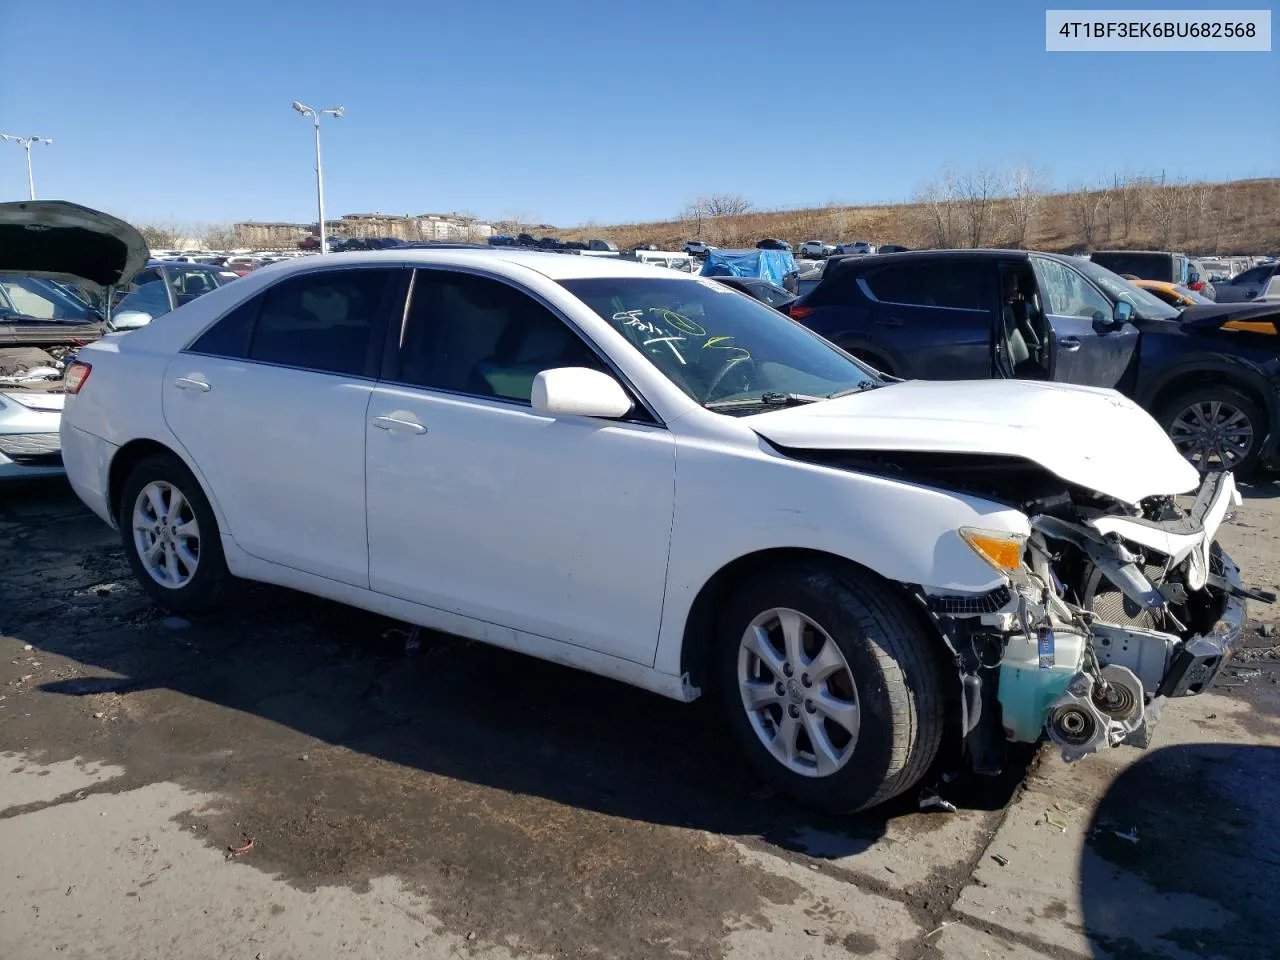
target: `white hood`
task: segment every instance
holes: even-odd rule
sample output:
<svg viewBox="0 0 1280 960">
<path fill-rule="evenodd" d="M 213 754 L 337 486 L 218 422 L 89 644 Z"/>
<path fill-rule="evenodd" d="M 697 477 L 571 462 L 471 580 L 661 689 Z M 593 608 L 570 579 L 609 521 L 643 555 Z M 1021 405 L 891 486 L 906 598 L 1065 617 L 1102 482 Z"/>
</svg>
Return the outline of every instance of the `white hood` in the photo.
<svg viewBox="0 0 1280 960">
<path fill-rule="evenodd" d="M 1065 481 L 1133 504 L 1148 496 L 1181 494 L 1194 490 L 1199 484 L 1198 472 L 1181 456 L 1153 417 L 1114 390 L 1049 383 L 1009 380 L 968 381 L 909 381 L 840 398 L 754 415 L 743 420 L 764 438 L 783 447 L 815 449 L 976 453 L 1024 458 L 1039 464 Z"/>
</svg>

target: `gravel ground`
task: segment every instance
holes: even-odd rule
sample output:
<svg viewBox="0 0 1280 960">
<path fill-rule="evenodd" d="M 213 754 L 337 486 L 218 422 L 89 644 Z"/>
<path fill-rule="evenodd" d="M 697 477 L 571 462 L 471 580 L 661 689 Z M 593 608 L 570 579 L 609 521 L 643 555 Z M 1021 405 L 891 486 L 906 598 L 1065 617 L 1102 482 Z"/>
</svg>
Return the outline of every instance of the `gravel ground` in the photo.
<svg viewBox="0 0 1280 960">
<path fill-rule="evenodd" d="M 288 591 L 247 585 L 228 611 L 188 622 L 153 609 L 130 579 L 116 535 L 87 513 L 61 483 L 0 493 L 0 957 L 330 958 L 371 957 L 1104 957 L 1275 957 L 1276 919 L 1266 899 L 1280 870 L 1280 836 L 1272 808 L 1280 797 L 1280 612 L 1255 605 L 1250 647 L 1212 693 L 1169 706 L 1148 752 L 1121 749 L 1068 768 L 1045 750 L 998 777 L 943 785 L 958 813 L 920 813 L 912 796 L 866 816 L 821 819 L 769 794 L 738 760 L 706 705 L 680 705 L 601 679 L 443 635 L 425 635 L 420 652 L 406 655 L 400 625 Z M 1257 488 L 1223 538 L 1252 585 L 1280 587 L 1280 490 Z"/>
</svg>

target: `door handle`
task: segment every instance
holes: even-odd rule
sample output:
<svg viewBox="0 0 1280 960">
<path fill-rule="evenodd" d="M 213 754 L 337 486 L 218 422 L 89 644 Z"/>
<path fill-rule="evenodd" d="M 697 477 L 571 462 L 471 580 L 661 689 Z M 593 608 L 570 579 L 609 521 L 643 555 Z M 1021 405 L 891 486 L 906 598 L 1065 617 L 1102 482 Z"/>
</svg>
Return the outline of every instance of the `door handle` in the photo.
<svg viewBox="0 0 1280 960">
<path fill-rule="evenodd" d="M 1059 345 L 1064 351 L 1073 352 L 1079 350 L 1081 346 L 1081 340 L 1076 337 L 1068 337 L 1060 340 Z"/>
<path fill-rule="evenodd" d="M 373 426 L 388 431 L 394 431 L 418 435 L 424 434 L 428 431 L 424 425 L 415 421 L 386 416 L 377 416 L 372 421 Z"/>
<path fill-rule="evenodd" d="M 174 380 L 174 384 L 177 388 L 182 390 L 193 389 L 203 392 L 207 392 L 211 390 L 211 385 L 204 381 L 186 377 L 179 377 Z"/>
<path fill-rule="evenodd" d="M 902 327 L 902 320 L 895 318 L 883 318 L 875 320 L 875 324 L 886 327 Z"/>
</svg>

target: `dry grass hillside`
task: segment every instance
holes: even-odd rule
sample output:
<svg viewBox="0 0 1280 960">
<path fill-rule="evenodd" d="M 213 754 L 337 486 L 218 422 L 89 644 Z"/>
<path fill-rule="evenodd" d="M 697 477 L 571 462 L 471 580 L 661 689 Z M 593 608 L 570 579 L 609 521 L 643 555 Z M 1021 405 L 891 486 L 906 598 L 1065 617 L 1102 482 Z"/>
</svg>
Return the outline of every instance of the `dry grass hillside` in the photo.
<svg viewBox="0 0 1280 960">
<path fill-rule="evenodd" d="M 1007 246 L 1062 252 L 1113 247 L 1137 249 L 1176 249 L 1194 253 L 1249 254 L 1280 252 L 1280 179 L 1259 179 L 1220 183 L 1162 184 L 1146 178 L 1118 178 L 1110 187 L 1066 193 L 1041 194 L 1016 183 L 1011 187 L 972 175 L 945 179 L 921 189 L 914 203 L 874 206 L 830 206 L 799 210 L 715 214 L 716 204 L 694 203 L 680 220 L 564 229 L 557 234 L 567 240 L 607 238 L 624 250 L 646 242 L 665 250 L 678 249 L 686 239 L 698 238 L 720 246 L 751 246 L 762 237 L 777 237 L 797 245 L 806 239 L 902 244 L 913 248 L 932 247 Z M 750 206 L 739 198 L 730 198 L 730 211 Z"/>
</svg>

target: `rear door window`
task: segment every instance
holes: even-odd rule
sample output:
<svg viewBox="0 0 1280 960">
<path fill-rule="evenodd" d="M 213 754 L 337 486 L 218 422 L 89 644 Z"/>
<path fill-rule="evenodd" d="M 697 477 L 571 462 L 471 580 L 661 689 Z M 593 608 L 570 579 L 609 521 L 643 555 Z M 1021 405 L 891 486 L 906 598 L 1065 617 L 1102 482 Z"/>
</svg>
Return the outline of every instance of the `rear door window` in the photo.
<svg viewBox="0 0 1280 960">
<path fill-rule="evenodd" d="M 897 264 L 872 270 L 863 275 L 866 286 L 877 300 L 887 303 L 956 309 L 981 310 L 986 306 L 983 287 L 984 270 L 980 261 L 968 261 Z"/>
<path fill-rule="evenodd" d="M 386 313 L 394 271 L 387 269 L 327 270 L 288 278 L 229 312 L 197 339 L 189 348 L 190 352 L 250 360 L 329 373 L 359 376 L 372 374 L 381 355 Z"/>
</svg>

